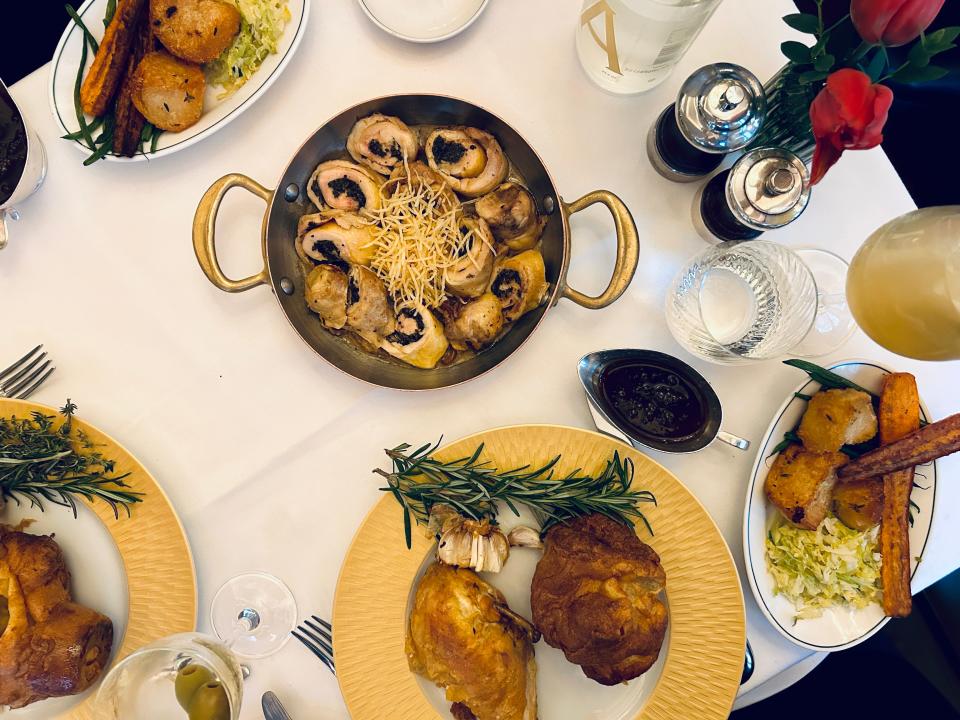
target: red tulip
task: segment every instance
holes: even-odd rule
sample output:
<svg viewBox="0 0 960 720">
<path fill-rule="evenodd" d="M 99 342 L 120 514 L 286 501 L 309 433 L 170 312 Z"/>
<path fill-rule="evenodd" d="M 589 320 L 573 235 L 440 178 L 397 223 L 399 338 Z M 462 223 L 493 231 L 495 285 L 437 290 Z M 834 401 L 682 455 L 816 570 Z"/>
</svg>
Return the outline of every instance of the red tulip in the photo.
<svg viewBox="0 0 960 720">
<path fill-rule="evenodd" d="M 872 83 L 869 77 L 859 70 L 846 68 L 833 73 L 826 79 L 826 85 L 810 105 L 810 118 L 816 145 L 813 159 L 811 183 L 817 184 L 846 149 L 868 149 L 880 144 L 883 139 L 882 131 L 894 95 L 888 87 Z"/>
<path fill-rule="evenodd" d="M 852 0 L 850 10 L 852 21 L 862 39 L 871 44 L 881 44 L 892 47 L 903 45 L 916 39 L 933 22 L 946 0 Z"/>
</svg>

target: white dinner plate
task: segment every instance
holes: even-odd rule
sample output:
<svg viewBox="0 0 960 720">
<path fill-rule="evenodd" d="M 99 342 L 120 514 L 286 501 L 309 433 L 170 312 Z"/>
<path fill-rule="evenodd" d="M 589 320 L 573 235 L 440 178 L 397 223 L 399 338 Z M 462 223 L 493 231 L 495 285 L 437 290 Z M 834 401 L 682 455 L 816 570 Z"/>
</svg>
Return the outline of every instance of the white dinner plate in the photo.
<svg viewBox="0 0 960 720">
<path fill-rule="evenodd" d="M 156 152 L 148 152 L 129 158 L 107 154 L 106 160 L 118 162 L 133 162 L 162 157 L 184 149 L 221 129 L 254 104 L 284 70 L 297 49 L 304 34 L 308 20 L 310 0 L 288 0 L 288 7 L 291 15 L 279 43 L 277 52 L 268 56 L 251 79 L 230 96 L 222 100 L 216 99 L 222 88 L 207 86 L 204 102 L 204 113 L 196 124 L 180 132 L 165 132 L 160 135 Z M 82 50 L 82 34 L 80 29 L 70 19 L 52 58 L 49 87 L 49 102 L 55 119 L 64 134 L 76 133 L 80 126 L 75 114 L 74 93 L 77 72 Z M 77 10 L 86 25 L 99 43 L 104 33 L 103 17 L 108 0 L 88 0 Z M 91 152 L 81 141 L 67 141 L 88 156 Z M 93 55 L 88 51 L 86 68 L 92 63 Z"/>
<path fill-rule="evenodd" d="M 34 535 L 52 535 L 62 550 L 71 578 L 71 587 L 74 600 L 107 616 L 112 620 L 114 633 L 111 656 L 115 656 L 125 635 L 129 613 L 127 580 L 124 565 L 116 544 L 108 529 L 88 505 L 78 503 L 78 514 L 76 520 L 70 509 L 46 502 L 42 511 L 25 503 L 18 506 L 14 500 L 8 500 L 8 504 L 0 514 L 0 522 L 14 526 L 24 520 L 32 521 L 25 531 Z M 81 703 L 99 686 L 95 683 L 91 689 L 78 695 L 44 700 L 20 709 L 0 713 L 12 720 L 46 720 L 58 718 Z"/>
<path fill-rule="evenodd" d="M 888 622 L 879 603 L 860 609 L 836 606 L 825 610 L 820 618 L 794 620 L 795 608 L 783 595 L 774 595 L 774 583 L 765 559 L 765 541 L 768 529 L 778 520 L 779 512 L 765 497 L 764 480 L 776 456 L 771 456 L 773 448 L 783 439 L 784 433 L 798 426 L 807 402 L 791 393 L 777 412 L 759 448 L 752 472 L 746 498 L 743 531 L 744 558 L 751 589 L 761 610 L 773 626 L 785 637 L 798 645 L 817 651 L 834 651 L 848 648 L 867 640 Z M 912 578 L 923 554 L 930 532 L 936 493 L 937 469 L 934 462 L 917 467 L 911 501 L 916 504 L 912 512 L 914 521 L 909 531 Z M 831 370 L 873 392 L 880 392 L 883 376 L 894 371 L 873 362 L 850 360 L 831 366 Z M 820 384 L 808 378 L 793 392 L 812 395 L 820 388 Z M 921 418 L 930 420 L 929 412 L 921 399 Z"/>
</svg>

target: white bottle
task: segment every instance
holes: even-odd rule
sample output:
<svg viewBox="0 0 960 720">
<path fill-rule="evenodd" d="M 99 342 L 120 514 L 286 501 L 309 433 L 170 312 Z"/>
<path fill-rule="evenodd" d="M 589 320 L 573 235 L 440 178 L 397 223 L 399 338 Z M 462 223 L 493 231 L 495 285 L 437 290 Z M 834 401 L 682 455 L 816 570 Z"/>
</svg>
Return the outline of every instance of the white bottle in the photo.
<svg viewBox="0 0 960 720">
<path fill-rule="evenodd" d="M 664 81 L 695 39 L 722 0 L 584 0 L 577 30 L 577 48 L 581 63 L 591 79 L 602 88 L 618 94 L 633 94 L 651 89 Z"/>
</svg>

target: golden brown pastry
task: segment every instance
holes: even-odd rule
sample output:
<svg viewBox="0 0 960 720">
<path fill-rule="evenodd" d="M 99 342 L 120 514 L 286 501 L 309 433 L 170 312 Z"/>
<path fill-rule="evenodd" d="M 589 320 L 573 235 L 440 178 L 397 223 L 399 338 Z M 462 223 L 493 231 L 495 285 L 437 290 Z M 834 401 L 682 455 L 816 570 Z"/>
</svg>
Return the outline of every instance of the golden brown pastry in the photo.
<svg viewBox="0 0 960 720">
<path fill-rule="evenodd" d="M 455 717 L 482 720 L 537 720 L 536 667 L 533 644 L 538 639 L 532 625 L 510 610 L 503 595 L 471 570 L 437 563 L 429 567 L 417 587 L 408 627 L 406 650 L 410 669 L 445 689 L 447 700 L 454 704 L 451 709 Z"/>
<path fill-rule="evenodd" d="M 236 6 L 222 0 L 150 0 L 150 20 L 155 36 L 175 56 L 194 63 L 204 63 L 215 59 L 229 46 L 240 31 L 241 15 Z"/>
<path fill-rule="evenodd" d="M 186 129 L 196 123 L 202 115 L 206 83 L 204 74 L 200 67 L 176 58 L 164 51 L 155 51 L 146 54 L 138 65 L 131 79 L 131 99 L 136 108 L 147 120 L 160 129 L 176 132 Z"/>
<path fill-rule="evenodd" d="M 633 528 L 599 514 L 591 514 L 553 527 L 547 532 L 544 542 L 544 554 L 537 566 L 531 588 L 531 604 L 534 623 L 548 644 L 562 650 L 569 661 L 581 666 L 586 676 L 604 685 L 614 685 L 637 677 L 648 670 L 658 658 L 667 627 L 667 608 L 659 596 L 665 587 L 666 576 L 657 553 L 638 538 Z"/>
<path fill-rule="evenodd" d="M 0 705 L 18 708 L 43 699 L 76 694 L 88 689 L 100 675 L 109 660 L 113 639 L 113 625 L 108 617 L 71 601 L 69 589 L 70 576 L 59 547 L 52 538 L 0 528 L 0 593 L 6 600 L 9 617 L 0 634 Z"/>
</svg>

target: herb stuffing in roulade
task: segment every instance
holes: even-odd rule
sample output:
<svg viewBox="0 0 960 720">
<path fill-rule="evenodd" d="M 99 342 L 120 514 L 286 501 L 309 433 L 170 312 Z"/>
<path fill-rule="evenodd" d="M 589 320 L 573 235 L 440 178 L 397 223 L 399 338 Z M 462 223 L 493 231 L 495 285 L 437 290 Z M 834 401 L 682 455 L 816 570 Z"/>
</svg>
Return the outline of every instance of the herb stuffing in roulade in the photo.
<svg viewBox="0 0 960 720">
<path fill-rule="evenodd" d="M 427 369 L 435 367 L 447 351 L 449 344 L 441 325 L 431 311 L 424 306 L 410 303 L 397 306 L 395 330 L 383 340 L 381 348 L 394 357 L 414 366 Z"/>
</svg>

